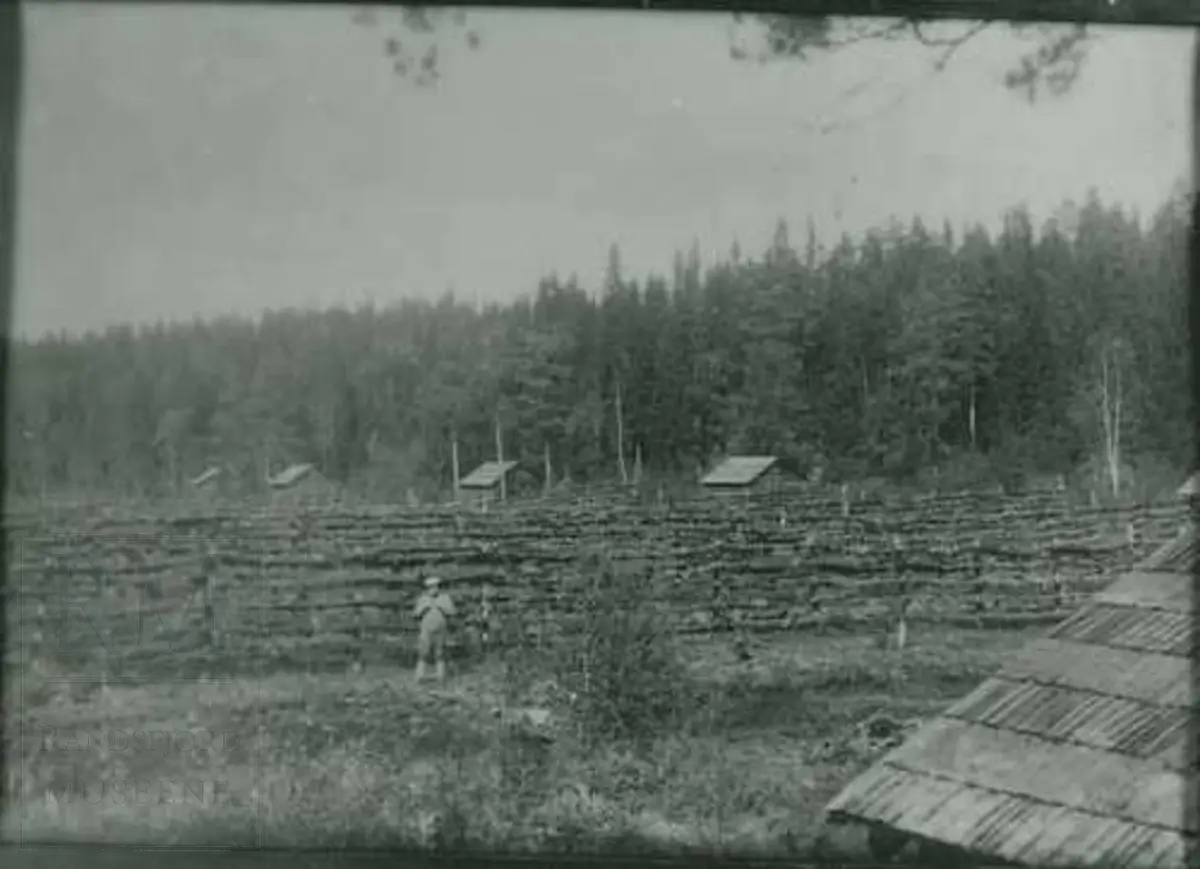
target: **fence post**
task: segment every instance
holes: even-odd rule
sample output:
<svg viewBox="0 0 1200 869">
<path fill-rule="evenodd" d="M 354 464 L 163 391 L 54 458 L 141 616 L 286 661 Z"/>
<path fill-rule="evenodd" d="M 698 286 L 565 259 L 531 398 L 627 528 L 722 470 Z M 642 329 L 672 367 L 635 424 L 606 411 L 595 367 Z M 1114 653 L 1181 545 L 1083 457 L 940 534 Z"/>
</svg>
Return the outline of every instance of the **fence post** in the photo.
<svg viewBox="0 0 1200 869">
<path fill-rule="evenodd" d="M 204 586 L 204 610 L 210 648 L 217 649 L 220 644 L 220 636 L 216 613 L 217 586 L 216 567 L 215 560 L 210 556 L 205 559 L 203 580 Z"/>
<path fill-rule="evenodd" d="M 108 585 L 106 572 L 102 568 L 96 567 L 93 574 L 95 586 L 95 593 L 99 597 L 103 619 L 103 624 L 107 627 L 109 626 Z M 104 657 L 104 665 L 101 672 L 101 691 L 106 693 L 108 689 L 109 654 L 106 650 Z"/>
</svg>

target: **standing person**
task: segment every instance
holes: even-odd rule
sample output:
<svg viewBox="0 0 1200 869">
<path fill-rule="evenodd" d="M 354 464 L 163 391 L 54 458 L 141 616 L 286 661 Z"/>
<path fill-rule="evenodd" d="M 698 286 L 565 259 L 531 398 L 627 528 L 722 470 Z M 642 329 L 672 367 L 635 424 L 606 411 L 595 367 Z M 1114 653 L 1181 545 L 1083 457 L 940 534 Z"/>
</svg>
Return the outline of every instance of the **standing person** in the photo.
<svg viewBox="0 0 1200 869">
<path fill-rule="evenodd" d="M 418 661 L 416 669 L 416 681 L 421 681 L 425 674 L 425 666 L 428 659 L 432 658 L 436 667 L 436 676 L 439 682 L 444 681 L 445 675 L 445 646 L 448 618 L 455 614 L 455 608 L 449 595 L 441 589 L 441 579 L 435 575 L 425 580 L 425 591 L 418 599 L 415 609 L 415 614 L 419 621 Z"/>
</svg>

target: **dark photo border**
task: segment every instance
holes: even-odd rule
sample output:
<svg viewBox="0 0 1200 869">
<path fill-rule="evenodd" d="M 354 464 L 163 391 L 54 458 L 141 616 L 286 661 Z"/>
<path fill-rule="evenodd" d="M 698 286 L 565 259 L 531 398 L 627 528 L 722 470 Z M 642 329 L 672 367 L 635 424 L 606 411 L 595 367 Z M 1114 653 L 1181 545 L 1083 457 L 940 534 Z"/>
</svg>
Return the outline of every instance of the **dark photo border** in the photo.
<svg viewBox="0 0 1200 869">
<path fill-rule="evenodd" d="M 782 13 L 798 15 L 898 16 L 928 19 L 953 18 L 1194 27 L 1200 28 L 1199 0 L 923 0 L 909 3 L 902 0 L 685 0 L 601 0 L 573 3 L 558 2 L 482 3 L 466 0 L 453 4 L 429 3 L 435 5 L 540 8 Z M 624 857 L 588 858 L 553 856 L 516 858 L 495 854 L 436 855 L 431 853 L 334 851 L 153 849 L 97 844 L 89 846 L 0 842 L 0 865 L 8 869 L 45 869 L 77 866 L 102 869 L 140 865 L 157 866 L 286 867 L 290 869 L 331 866 L 440 865 L 449 862 L 471 865 L 661 863 L 693 865 L 697 858 Z M 9 372 L 17 207 L 17 172 L 23 104 L 30 98 L 23 91 L 23 3 L 0 2 L 0 281 L 0 317 L 4 330 L 0 371 Z M 1200 198 L 1196 195 L 1200 161 L 1200 40 L 1199 30 L 1193 79 L 1192 158 L 1192 209 L 1189 269 L 1193 407 L 1200 396 L 1200 304 Z M 1200 733 L 1196 731 L 1191 741 L 1193 770 L 1200 769 Z M 1200 808 L 1194 774 L 1186 810 L 1195 814 Z M 8 407 L 8 377 L 0 381 L 0 406 Z M 717 862 L 748 866 L 766 865 L 763 860 L 713 860 Z M 12 591 L 4 574 L 0 606 L 7 602 Z M 4 752 L 0 752 L 0 788 L 7 783 Z M 1200 687 L 1200 662 L 1193 656 L 1193 684 Z M 1200 447 L 1200 420 L 1193 414 L 1195 446 Z M 6 648 L 6 619 L 0 619 L 0 647 Z M 0 696 L 8 697 L 3 681 L 8 670 L 0 667 Z M 1189 854 L 1189 865 L 1200 866 L 1200 853 Z M 0 462 L 0 487 L 6 483 L 4 465 Z M 12 437 L 9 426 L 3 426 L 4 438 Z M 79 142 L 81 157 L 88 143 Z M 3 793 L 2 807 L 11 796 Z"/>
</svg>

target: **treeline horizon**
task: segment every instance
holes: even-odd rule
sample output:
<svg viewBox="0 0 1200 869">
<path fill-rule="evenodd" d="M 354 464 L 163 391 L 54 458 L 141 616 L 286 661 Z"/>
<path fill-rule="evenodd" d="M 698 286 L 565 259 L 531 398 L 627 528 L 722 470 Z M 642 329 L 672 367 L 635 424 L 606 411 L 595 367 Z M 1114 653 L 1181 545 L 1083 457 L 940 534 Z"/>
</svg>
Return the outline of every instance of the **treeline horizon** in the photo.
<svg viewBox="0 0 1200 869">
<path fill-rule="evenodd" d="M 552 482 L 693 476 L 724 454 L 773 454 L 829 480 L 875 477 L 912 480 L 938 467 L 978 482 L 1045 476 L 1085 476 L 1116 494 L 1140 475 L 1191 468 L 1186 196 L 1180 191 L 1145 221 L 1092 195 L 1037 227 L 1024 207 L 1009 210 L 999 231 L 896 222 L 820 250 L 813 231 L 796 247 L 782 219 L 764 253 L 749 257 L 735 245 L 723 260 L 705 269 L 696 246 L 676 255 L 671 276 L 630 276 L 613 245 L 601 287 L 590 293 L 574 278 L 543 277 L 530 294 L 507 304 L 468 305 L 447 294 L 438 300 L 235 316 L 11 340 L 8 487 L 17 494 L 73 490 L 170 495 L 210 466 L 222 466 L 247 494 L 288 464 L 311 462 L 327 477 L 363 492 L 446 494 L 456 445 L 462 475 L 499 452 L 522 463 L 540 481 L 548 464 Z"/>
</svg>

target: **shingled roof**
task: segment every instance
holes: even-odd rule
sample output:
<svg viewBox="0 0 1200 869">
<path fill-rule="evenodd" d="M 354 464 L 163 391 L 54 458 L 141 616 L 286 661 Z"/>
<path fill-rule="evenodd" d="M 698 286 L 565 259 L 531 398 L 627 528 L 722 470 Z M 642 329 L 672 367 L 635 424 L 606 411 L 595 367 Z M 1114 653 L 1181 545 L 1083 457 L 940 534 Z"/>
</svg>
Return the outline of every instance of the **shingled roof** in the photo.
<svg viewBox="0 0 1200 869">
<path fill-rule="evenodd" d="M 312 464 L 294 464 L 268 480 L 268 484 L 273 488 L 280 489 L 290 487 L 306 477 L 313 472 L 314 468 Z"/>
<path fill-rule="evenodd" d="M 1032 865 L 1183 866 L 1195 845 L 1200 822 L 1191 799 L 1198 781 L 1192 728 L 1200 694 L 1195 663 L 1193 560 L 1196 533 L 1189 528 L 1135 572 L 1126 574 L 1048 634 L 1024 648 L 996 674 L 854 780 L 827 807 L 829 820 L 871 822 L 917 837 L 954 846 L 990 860 Z"/>
<path fill-rule="evenodd" d="M 708 487 L 739 487 L 751 485 L 777 463 L 777 458 L 772 456 L 734 456 L 724 460 L 701 479 L 701 485 Z"/>
<path fill-rule="evenodd" d="M 198 488 L 203 487 L 217 478 L 222 474 L 222 468 L 216 466 L 208 468 L 202 473 L 190 481 L 192 486 Z"/>
<path fill-rule="evenodd" d="M 507 461 L 503 462 L 489 461 L 482 464 L 459 482 L 459 488 L 483 490 L 490 489 L 499 483 L 500 479 L 518 464 L 514 461 Z"/>
</svg>

